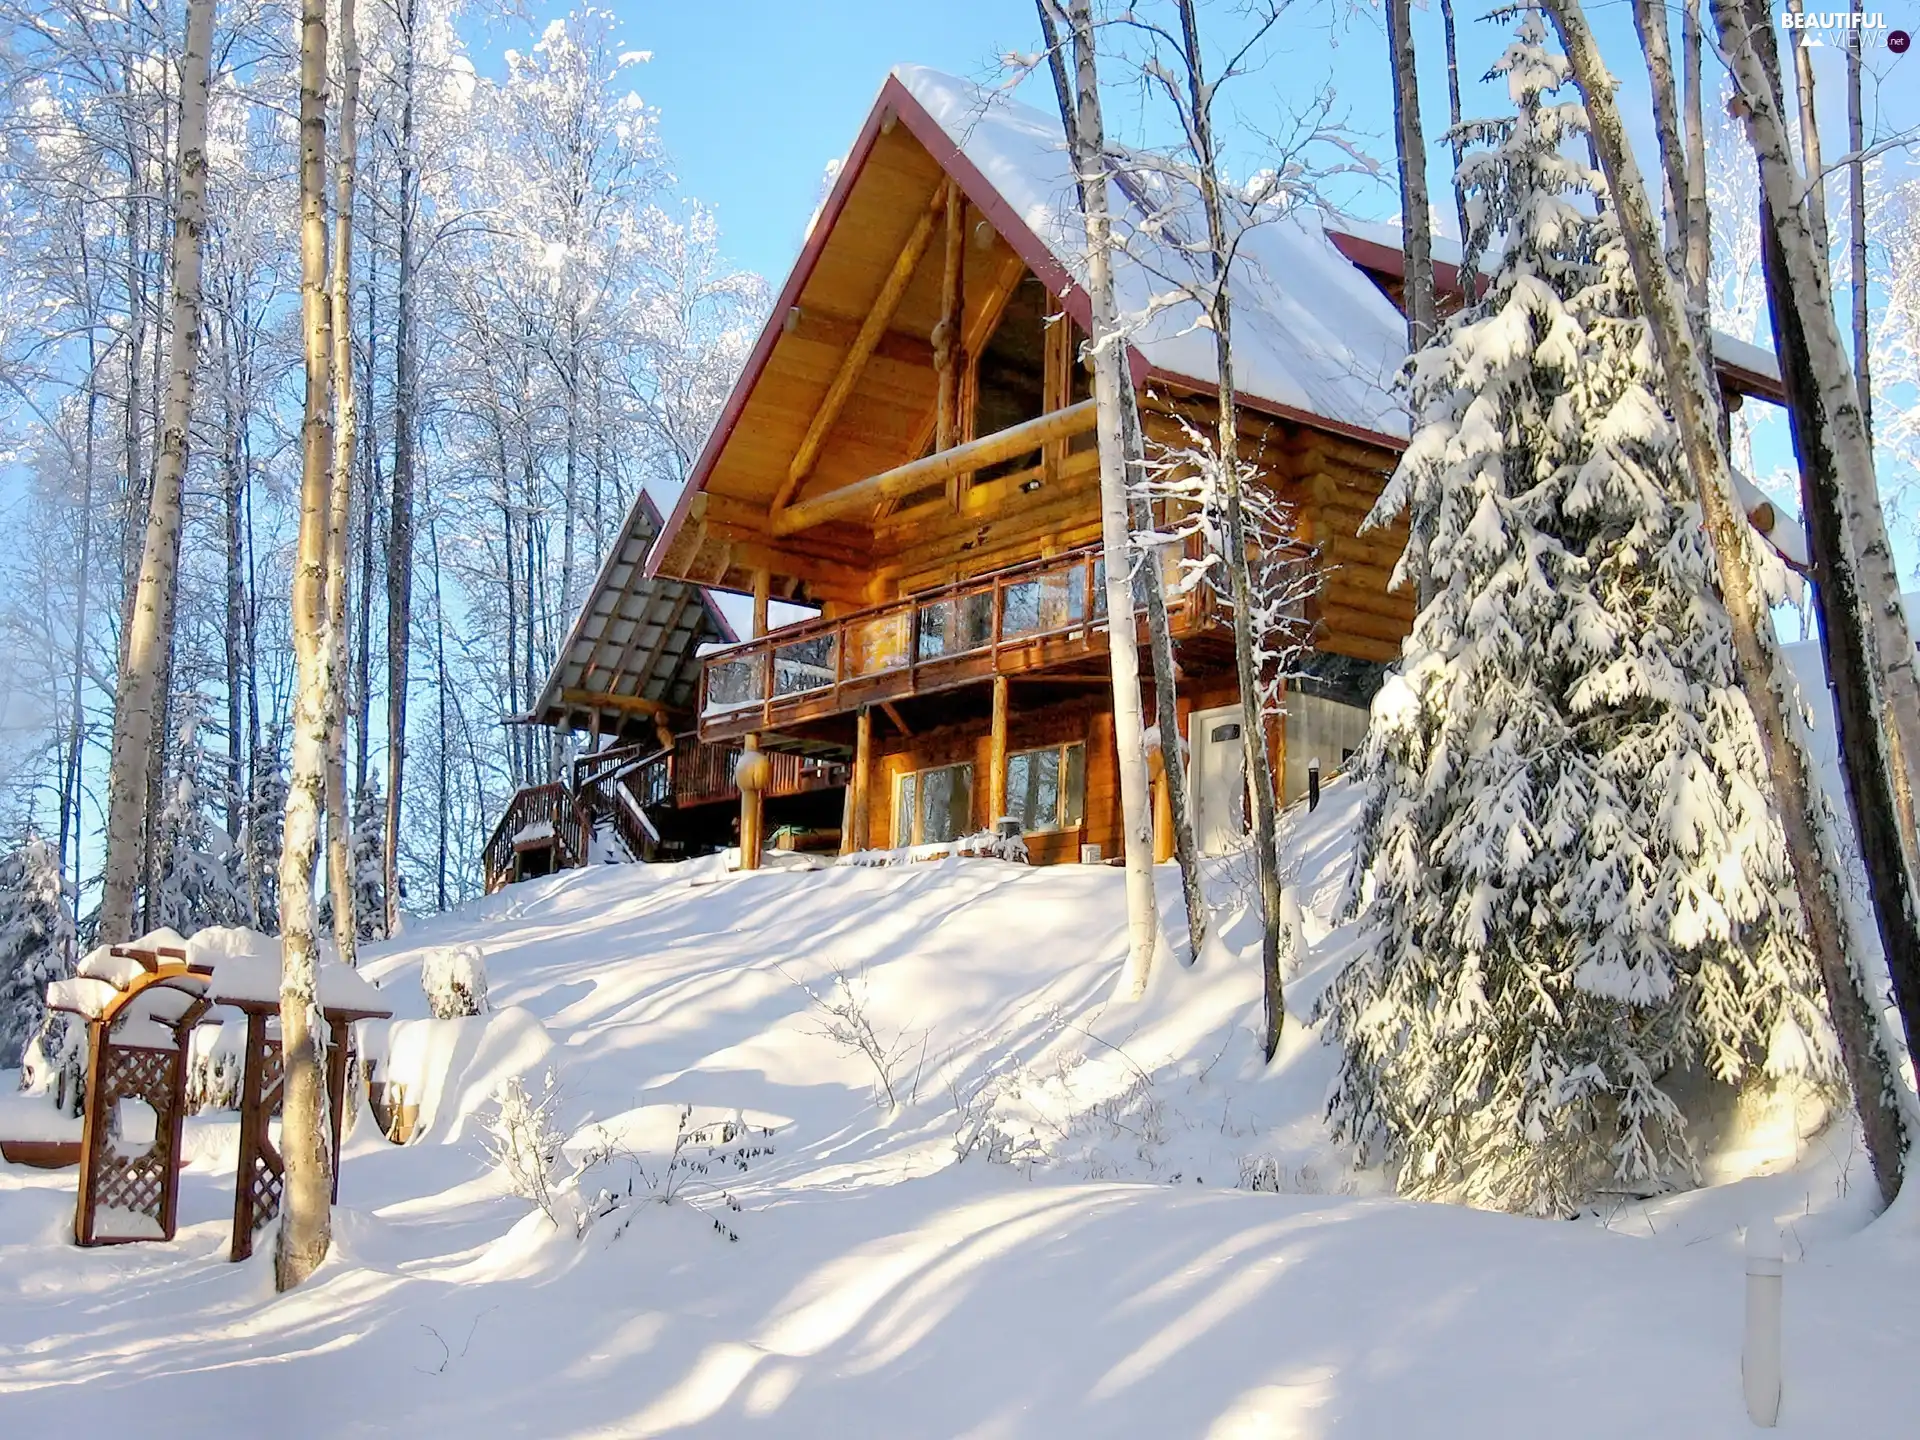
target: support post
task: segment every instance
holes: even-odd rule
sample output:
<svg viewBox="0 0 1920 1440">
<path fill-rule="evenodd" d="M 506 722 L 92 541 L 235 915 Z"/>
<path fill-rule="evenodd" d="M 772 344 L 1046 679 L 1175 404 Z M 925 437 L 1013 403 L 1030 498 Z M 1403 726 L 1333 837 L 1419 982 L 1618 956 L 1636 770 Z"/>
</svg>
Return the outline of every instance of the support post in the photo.
<svg viewBox="0 0 1920 1440">
<path fill-rule="evenodd" d="M 869 793 L 872 740 L 872 719 L 869 707 L 862 705 L 857 712 L 855 760 L 849 787 L 851 812 L 850 823 L 843 838 L 842 853 L 852 853 L 869 848 Z"/>
<path fill-rule="evenodd" d="M 993 680 L 992 693 L 987 828 L 996 830 L 1000 819 L 1007 811 L 1008 716 L 1009 680 L 1005 675 L 996 675 Z"/>
</svg>

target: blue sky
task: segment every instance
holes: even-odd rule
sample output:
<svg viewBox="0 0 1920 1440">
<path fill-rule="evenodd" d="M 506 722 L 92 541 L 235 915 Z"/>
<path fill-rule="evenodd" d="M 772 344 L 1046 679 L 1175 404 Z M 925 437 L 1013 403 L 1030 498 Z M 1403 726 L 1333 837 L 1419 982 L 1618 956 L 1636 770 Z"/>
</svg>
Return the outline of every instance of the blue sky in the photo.
<svg viewBox="0 0 1920 1440">
<path fill-rule="evenodd" d="M 704 3 L 615 0 L 630 46 L 651 51 L 654 60 L 635 74 L 642 95 L 659 109 L 661 129 L 684 192 L 715 209 L 730 258 L 778 283 L 796 253 L 828 163 L 848 147 L 891 65 L 917 62 L 980 80 L 996 79 L 999 55 L 1038 48 L 1032 0 L 708 0 Z M 1330 81 L 1352 126 L 1384 163 L 1391 157 L 1391 100 L 1379 11 L 1335 2 L 1300 5 L 1283 23 L 1261 68 L 1230 91 L 1231 107 L 1258 126 Z M 1484 22 L 1482 0 L 1458 0 L 1466 114 L 1501 112 L 1506 98 L 1479 80 L 1510 34 L 1508 25 Z M 1629 111 L 1648 145 L 1644 79 L 1626 0 L 1601 0 L 1588 9 L 1612 65 L 1624 78 Z M 1437 139 L 1447 119 L 1439 9 L 1415 7 L 1427 134 Z M 1887 129 L 1920 123 L 1920 52 L 1902 61 L 1878 60 L 1890 73 L 1880 117 Z M 1839 52 L 1821 54 L 1823 120 L 1832 146 L 1845 134 Z M 1347 203 L 1364 218 L 1390 218 L 1398 209 L 1396 191 L 1386 184 L 1352 193 Z M 1886 12 L 1890 24 L 1920 31 L 1920 0 L 1899 0 Z M 1233 4 L 1203 2 L 1203 25 L 1225 37 Z M 1436 142 L 1432 175 L 1443 210 L 1448 160 Z M 1118 95 L 1108 103 L 1116 127 L 1130 123 L 1128 100 Z M 1050 106 L 1050 89 L 1030 83 L 1022 98 Z"/>
</svg>

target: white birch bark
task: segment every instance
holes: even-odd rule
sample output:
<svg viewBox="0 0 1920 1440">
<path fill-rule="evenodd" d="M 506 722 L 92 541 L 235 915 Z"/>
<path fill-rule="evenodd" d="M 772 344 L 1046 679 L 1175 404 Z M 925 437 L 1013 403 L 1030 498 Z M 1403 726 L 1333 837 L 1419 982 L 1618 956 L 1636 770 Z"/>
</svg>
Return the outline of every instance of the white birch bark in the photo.
<svg viewBox="0 0 1920 1440">
<path fill-rule="evenodd" d="M 1211 119 L 1212 90 L 1206 82 L 1193 0 L 1175 0 L 1181 21 L 1182 51 L 1186 70 L 1190 135 L 1195 152 L 1197 178 L 1208 225 L 1212 287 L 1209 308 L 1220 394 L 1215 440 L 1225 492 L 1227 561 L 1233 595 L 1236 671 L 1246 722 L 1242 727 L 1245 767 L 1252 799 L 1256 875 L 1262 915 L 1263 1049 L 1268 1061 L 1276 1055 L 1285 1017 L 1280 951 L 1282 897 L 1276 845 L 1277 798 L 1267 742 L 1266 709 L 1261 700 L 1262 636 L 1255 633 L 1256 597 L 1252 578 L 1239 454 L 1237 394 L 1231 349 L 1231 238 L 1228 234 Z M 1432 334 L 1434 300 L 1429 266 L 1427 273 L 1426 332 Z M 1424 164 L 1420 181 L 1421 246 L 1425 246 Z"/>
<path fill-rule="evenodd" d="M 300 519 L 293 580 L 292 615 L 298 678 L 280 873 L 282 940 L 281 1021 L 285 1078 L 280 1148 L 285 1162 L 285 1185 L 276 1258 L 276 1283 L 281 1292 L 295 1287 L 322 1263 L 330 1246 L 331 1163 L 312 895 L 319 820 L 323 805 L 332 711 L 332 657 L 326 634 L 330 464 L 332 460 L 331 387 L 332 341 L 327 259 L 326 170 L 327 0 L 303 0 L 300 49 L 300 238 L 302 319 L 305 348 L 305 396 Z"/>
<path fill-rule="evenodd" d="M 1731 476 L 1719 435 L 1704 339 L 1693 331 L 1678 284 L 1661 257 L 1661 239 L 1614 97 L 1614 80 L 1608 72 L 1578 0 L 1546 0 L 1585 101 L 1590 127 L 1606 173 L 1719 567 L 1743 688 L 1762 736 L 1806 928 L 1821 969 L 1828 1006 L 1882 1196 L 1889 1199 L 1898 1189 L 1904 1139 L 1901 1113 L 1888 1102 L 1892 1074 L 1876 1023 L 1849 957 L 1859 951 L 1861 939 L 1838 895 L 1836 850 L 1818 794 L 1794 685 L 1778 649 L 1749 548 L 1754 542 L 1735 502 Z"/>
<path fill-rule="evenodd" d="M 1920 755 L 1920 678 L 1879 493 L 1865 418 L 1834 311 L 1826 253 L 1827 231 L 1814 169 L 1804 179 L 1792 158 L 1786 123 L 1772 79 L 1779 69 L 1766 63 L 1761 47 L 1777 55 L 1771 17 L 1730 0 L 1713 0 L 1712 10 L 1728 63 L 1740 92 L 1743 116 L 1785 261 L 1787 280 L 1819 389 L 1804 400 L 1834 461 L 1839 484 L 1842 540 L 1858 582 L 1863 624 L 1871 638 L 1874 676 L 1894 750 L 1890 776 L 1908 840 L 1908 869 L 1920 874 L 1913 840 L 1914 802 L 1911 766 Z M 1803 131 L 1811 165 L 1819 163 L 1817 127 Z M 1811 120 L 1811 78 L 1801 94 Z"/>
<path fill-rule="evenodd" d="M 1152 865 L 1153 843 L 1150 787 L 1145 746 L 1132 585 L 1124 439 L 1122 432 L 1123 389 L 1130 384 L 1113 286 L 1104 140 L 1090 0 L 1069 0 L 1068 19 L 1073 38 L 1077 87 L 1074 132 L 1070 137 L 1075 168 L 1084 195 L 1083 216 L 1087 240 L 1087 284 L 1091 313 L 1090 338 L 1093 347 L 1102 528 L 1115 738 L 1119 770 L 1130 948 L 1122 988 L 1132 999 L 1144 995 L 1160 938 Z"/>
<path fill-rule="evenodd" d="M 1405 262 L 1404 293 L 1410 351 L 1417 351 L 1434 335 L 1438 319 L 1431 254 L 1431 225 L 1424 136 L 1419 104 L 1416 60 L 1412 38 L 1409 0 L 1387 0 L 1386 11 L 1390 59 L 1394 80 L 1394 106 Z"/>
<path fill-rule="evenodd" d="M 1173 846 L 1185 903 L 1190 955 L 1196 962 L 1202 951 L 1210 919 L 1205 899 L 1180 740 L 1176 688 L 1176 667 L 1164 587 L 1156 582 L 1146 594 L 1150 658 L 1155 687 L 1156 727 L 1159 733 L 1173 834 Z M 1123 387 L 1122 433 L 1130 503 L 1130 522 L 1136 534 L 1154 529 L 1151 500 L 1137 492 L 1133 477 L 1145 475 L 1145 443 L 1135 391 L 1130 383 Z M 1065 132 L 1071 134 L 1076 124 L 1074 98 L 1059 32 L 1049 0 L 1035 0 L 1047 52 L 1047 59 Z M 1077 187 L 1079 203 L 1085 207 L 1084 191 Z"/>
<path fill-rule="evenodd" d="M 326 780 L 329 891 L 332 897 L 333 935 L 342 962 L 357 964 L 357 917 L 352 855 L 353 822 L 345 784 L 345 678 L 348 662 L 347 629 L 348 539 L 353 513 L 352 481 L 357 430 L 355 371 L 352 353 L 351 301 L 353 217 L 357 161 L 357 115 L 362 65 L 357 41 L 355 0 L 340 0 L 339 37 L 342 71 L 335 187 L 336 232 L 331 285 L 335 410 L 327 540 L 326 643 L 331 656 L 330 719 Z"/>
<path fill-rule="evenodd" d="M 138 583 L 127 630 L 125 657 L 117 685 L 109 784 L 104 883 L 97 938 L 104 944 L 130 940 L 135 890 L 144 867 L 141 852 L 157 755 L 163 738 L 155 726 L 163 708 L 162 687 L 172 646 L 182 519 L 181 506 L 201 324 L 202 233 L 205 221 L 206 143 L 213 0 L 191 0 L 181 67 L 181 111 L 177 145 L 177 190 L 172 255 L 172 353 Z"/>
</svg>

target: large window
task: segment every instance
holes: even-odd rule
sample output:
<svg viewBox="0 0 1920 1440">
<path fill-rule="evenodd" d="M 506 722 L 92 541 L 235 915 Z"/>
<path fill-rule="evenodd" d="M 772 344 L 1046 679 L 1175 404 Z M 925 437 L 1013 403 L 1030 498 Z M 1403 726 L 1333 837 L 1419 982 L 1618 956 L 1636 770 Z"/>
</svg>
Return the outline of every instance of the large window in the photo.
<svg viewBox="0 0 1920 1440">
<path fill-rule="evenodd" d="M 1076 742 L 1011 754 L 1007 762 L 1007 814 L 1019 821 L 1023 833 L 1032 834 L 1069 829 L 1079 826 L 1083 821 L 1085 780 L 1085 744 Z"/>
<path fill-rule="evenodd" d="M 971 832 L 972 765 L 959 764 L 904 774 L 898 780 L 894 810 L 894 843 L 896 847 L 951 841 Z"/>
</svg>

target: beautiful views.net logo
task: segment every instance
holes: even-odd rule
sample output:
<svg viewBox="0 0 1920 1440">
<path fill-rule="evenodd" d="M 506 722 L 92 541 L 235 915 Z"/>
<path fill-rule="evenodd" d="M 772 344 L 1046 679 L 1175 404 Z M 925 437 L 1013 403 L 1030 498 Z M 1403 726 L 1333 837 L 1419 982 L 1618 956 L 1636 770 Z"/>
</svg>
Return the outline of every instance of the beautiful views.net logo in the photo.
<svg viewBox="0 0 1920 1440">
<path fill-rule="evenodd" d="M 1806 49 L 1831 45 L 1845 49 L 1885 49 L 1896 54 L 1903 54 L 1910 48 L 1911 38 L 1908 31 L 1892 28 L 1882 12 L 1819 12 L 1810 10 L 1797 13 L 1788 10 L 1780 15 L 1780 23 L 1783 28 L 1796 33 L 1797 42 Z"/>
</svg>

